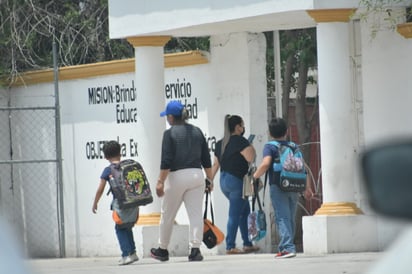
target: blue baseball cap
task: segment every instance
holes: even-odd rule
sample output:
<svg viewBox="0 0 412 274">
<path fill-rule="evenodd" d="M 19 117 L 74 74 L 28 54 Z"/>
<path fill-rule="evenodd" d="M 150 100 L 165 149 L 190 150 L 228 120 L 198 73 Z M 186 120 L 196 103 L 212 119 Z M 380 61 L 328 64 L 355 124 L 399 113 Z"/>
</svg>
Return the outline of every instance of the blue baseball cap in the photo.
<svg viewBox="0 0 412 274">
<path fill-rule="evenodd" d="M 160 115 L 162 117 L 167 115 L 180 116 L 182 115 L 182 111 L 184 107 L 184 106 L 181 102 L 176 100 L 171 100 L 167 105 L 165 111 L 161 112 Z"/>
</svg>

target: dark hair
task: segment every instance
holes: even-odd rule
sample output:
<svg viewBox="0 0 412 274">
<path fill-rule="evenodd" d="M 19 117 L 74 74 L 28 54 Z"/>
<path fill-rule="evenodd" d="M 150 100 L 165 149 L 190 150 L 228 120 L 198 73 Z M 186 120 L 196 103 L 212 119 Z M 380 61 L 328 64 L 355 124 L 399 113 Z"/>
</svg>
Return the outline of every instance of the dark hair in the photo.
<svg viewBox="0 0 412 274">
<path fill-rule="evenodd" d="M 227 114 L 225 117 L 224 122 L 224 135 L 221 146 L 221 155 L 223 155 L 225 148 L 229 141 L 229 139 L 231 135 L 235 130 L 236 125 L 241 125 L 241 124 L 243 120 L 240 116 L 236 115 L 231 115 Z"/>
<path fill-rule="evenodd" d="M 272 137 L 277 138 L 284 137 L 287 132 L 287 124 L 285 120 L 281 118 L 273 118 L 269 123 L 269 132 Z"/>
<path fill-rule="evenodd" d="M 243 120 L 240 116 L 236 115 L 229 115 L 225 116 L 228 117 L 227 122 L 227 127 L 230 133 L 233 133 L 235 129 L 236 125 L 241 125 Z"/>
<path fill-rule="evenodd" d="M 121 147 L 119 143 L 116 141 L 108 141 L 103 145 L 103 149 L 104 157 L 107 159 L 120 156 Z"/>
</svg>

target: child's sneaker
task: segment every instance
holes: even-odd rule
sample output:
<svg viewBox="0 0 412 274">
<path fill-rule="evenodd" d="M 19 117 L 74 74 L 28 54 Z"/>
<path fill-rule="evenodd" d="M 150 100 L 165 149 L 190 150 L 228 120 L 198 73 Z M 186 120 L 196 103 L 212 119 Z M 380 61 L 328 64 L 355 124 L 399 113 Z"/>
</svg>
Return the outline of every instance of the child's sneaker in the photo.
<svg viewBox="0 0 412 274">
<path fill-rule="evenodd" d="M 119 265 L 127 265 L 139 260 L 138 256 L 137 256 L 136 252 L 134 252 L 128 255 L 129 256 L 122 257 L 119 261 Z"/>
<path fill-rule="evenodd" d="M 133 263 L 133 261 L 130 256 L 124 256 L 126 257 L 122 257 L 119 261 L 118 264 L 121 265 L 127 265 Z"/>
<path fill-rule="evenodd" d="M 275 257 L 275 258 L 279 259 L 277 258 L 289 258 L 297 256 L 295 255 L 297 254 L 293 252 L 281 251 L 283 252 L 278 252 Z"/>
<path fill-rule="evenodd" d="M 160 248 L 152 248 L 151 251 L 151 257 L 160 261 L 168 261 L 169 259 L 169 254 L 167 249 L 163 249 L 159 247 Z"/>
<path fill-rule="evenodd" d="M 128 256 L 128 258 L 129 256 L 133 263 L 134 262 L 139 260 L 139 259 L 136 253 L 136 252 L 133 253 Z"/>
<path fill-rule="evenodd" d="M 202 256 L 200 251 L 199 248 L 192 248 L 191 251 L 190 255 L 188 257 L 189 261 L 201 261 L 203 260 L 203 256 Z"/>
</svg>

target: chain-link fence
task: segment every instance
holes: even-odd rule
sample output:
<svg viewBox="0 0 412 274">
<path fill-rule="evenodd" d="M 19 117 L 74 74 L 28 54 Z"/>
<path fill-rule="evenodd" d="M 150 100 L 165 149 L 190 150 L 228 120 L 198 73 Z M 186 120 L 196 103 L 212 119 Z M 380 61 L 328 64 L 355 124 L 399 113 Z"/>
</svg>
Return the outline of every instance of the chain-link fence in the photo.
<svg viewBox="0 0 412 274">
<path fill-rule="evenodd" d="M 64 245 L 63 234 L 61 197 L 59 183 L 59 163 L 56 151 L 56 111 L 54 107 L 38 107 L 36 108 L 0 108 L 0 210 L 2 214 L 15 228 L 28 256 L 33 257 L 59 257 L 63 256 Z"/>
</svg>

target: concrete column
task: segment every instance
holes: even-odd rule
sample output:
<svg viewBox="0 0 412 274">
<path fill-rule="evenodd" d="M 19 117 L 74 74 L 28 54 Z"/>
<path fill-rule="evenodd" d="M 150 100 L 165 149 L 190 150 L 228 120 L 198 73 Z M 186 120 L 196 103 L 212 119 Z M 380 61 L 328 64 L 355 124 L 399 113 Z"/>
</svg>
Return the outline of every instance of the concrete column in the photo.
<svg viewBox="0 0 412 274">
<path fill-rule="evenodd" d="M 135 75 L 137 90 L 137 98 L 138 120 L 136 129 L 138 141 L 138 159 L 144 167 L 151 185 L 153 196 L 155 193 L 155 188 L 160 167 L 161 145 L 162 136 L 166 126 L 166 121 L 164 117 L 160 117 L 160 112 L 164 110 L 166 104 L 164 93 L 164 54 L 163 47 L 170 38 L 169 36 L 134 37 L 126 39 L 135 47 Z M 150 248 L 158 246 L 159 223 L 160 219 L 160 200 L 155 196 L 152 204 L 140 207 L 140 214 L 135 232 L 137 252 L 140 257 L 150 257 Z M 188 251 L 188 225 L 180 226 L 176 225 L 173 231 L 173 235 L 169 248 L 169 252 L 171 256 L 186 256 Z"/>
<path fill-rule="evenodd" d="M 165 102 L 163 93 L 164 87 L 164 52 L 163 47 L 170 38 L 169 36 L 151 36 L 147 37 L 135 37 L 127 38 L 128 42 L 134 46 L 135 50 L 135 75 L 137 90 L 137 102 L 138 120 L 136 129 L 138 140 L 138 160 L 144 167 L 148 177 L 153 192 L 155 192 L 156 182 L 160 167 L 161 141 L 162 135 L 165 128 L 165 121 L 158 115 L 165 108 Z M 140 219 L 138 224 L 158 224 L 160 219 L 160 200 L 155 198 L 153 203 L 140 208 Z"/>
<path fill-rule="evenodd" d="M 357 124 L 355 113 L 355 105 L 352 88 L 353 84 L 350 50 L 350 34 L 348 21 L 354 10 L 346 9 L 344 10 L 319 10 L 307 12 L 318 22 L 317 29 L 319 92 L 319 105 L 321 144 L 322 172 L 323 203 L 320 209 L 312 216 L 303 218 L 303 235 L 304 251 L 308 253 L 326 253 L 360 251 L 371 251 L 376 249 L 376 227 L 371 230 L 364 228 L 373 226 L 374 218 L 364 216 L 362 212 L 357 206 L 355 198 L 355 169 L 357 162 L 358 141 Z"/>
<path fill-rule="evenodd" d="M 349 30 L 347 22 L 328 22 L 318 24 L 317 29 L 319 88 L 319 108 L 321 141 L 323 204 L 316 214 L 342 214 L 359 214 L 360 210 L 356 207 L 354 196 L 354 165 L 356 161 L 357 144 L 356 123 L 354 115 L 354 107 L 352 96 L 352 82 L 351 75 Z"/>
</svg>

